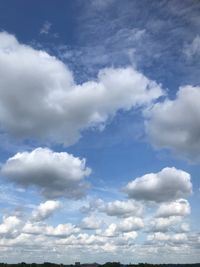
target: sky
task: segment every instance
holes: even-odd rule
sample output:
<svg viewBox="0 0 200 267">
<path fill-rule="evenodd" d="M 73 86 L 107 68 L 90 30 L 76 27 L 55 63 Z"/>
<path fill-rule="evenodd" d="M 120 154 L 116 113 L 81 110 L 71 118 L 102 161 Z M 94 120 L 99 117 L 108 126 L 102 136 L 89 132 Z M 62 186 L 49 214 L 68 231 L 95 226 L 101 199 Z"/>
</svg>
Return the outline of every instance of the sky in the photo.
<svg viewBox="0 0 200 267">
<path fill-rule="evenodd" d="M 41 0 L 1 0 L 0 5 L 0 262 L 42 262 L 46 261 L 69 264 L 78 261 L 82 263 L 116 261 L 127 263 L 147 262 L 152 263 L 189 263 L 200 262 L 200 226 L 199 217 L 200 185 L 199 181 L 200 163 L 200 2 L 193 0 L 172 1 L 124 0 Z"/>
</svg>

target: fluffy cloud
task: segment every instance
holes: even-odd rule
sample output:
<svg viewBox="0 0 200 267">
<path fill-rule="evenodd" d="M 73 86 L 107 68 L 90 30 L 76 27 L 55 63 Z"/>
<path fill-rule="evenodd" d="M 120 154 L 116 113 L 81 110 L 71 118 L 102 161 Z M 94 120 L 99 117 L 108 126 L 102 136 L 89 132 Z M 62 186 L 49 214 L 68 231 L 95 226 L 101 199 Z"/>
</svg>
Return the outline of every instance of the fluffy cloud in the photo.
<svg viewBox="0 0 200 267">
<path fill-rule="evenodd" d="M 131 232 L 133 231 L 142 229 L 144 226 L 143 220 L 141 218 L 135 217 L 130 217 L 128 218 L 127 218 L 120 222 L 118 226 L 118 230 L 122 232 Z"/>
<path fill-rule="evenodd" d="M 150 173 L 136 179 L 128 183 L 124 190 L 130 198 L 133 198 L 139 200 L 159 202 L 164 202 L 178 199 L 179 198 L 189 196 L 192 192 L 192 188 L 191 179 L 190 175 L 186 172 L 177 169 L 173 167 L 171 168 L 168 167 L 163 169 L 157 173 Z"/>
<path fill-rule="evenodd" d="M 157 218 L 153 220 L 152 220 L 151 224 L 152 226 L 151 231 L 154 232 L 167 232 L 174 229 L 174 226 L 178 226 L 176 225 L 181 221 L 181 217 L 173 216 L 166 218 Z"/>
<path fill-rule="evenodd" d="M 97 233 L 103 236 L 110 237 L 114 237 L 118 236 L 122 233 L 134 233 L 133 235 L 136 237 L 135 231 L 142 229 L 144 227 L 144 223 L 142 219 L 138 217 L 128 217 L 130 218 L 126 218 L 117 223 L 111 223 L 107 228 L 105 231 L 99 230 L 98 229 Z M 127 237 L 128 239 L 128 234 Z"/>
<path fill-rule="evenodd" d="M 163 93 L 159 85 L 149 79 L 131 67 L 114 69 L 113 68 L 105 69 L 100 71 L 96 80 L 86 82 L 82 84 L 76 84 L 70 71 L 61 61 L 43 51 L 36 50 L 27 45 L 20 44 L 13 35 L 3 32 L 0 35 L 0 125 L 2 129 L 19 138 L 31 138 L 62 143 L 66 145 L 72 144 L 79 139 L 81 131 L 89 127 L 98 127 L 105 123 L 108 118 L 114 116 L 118 110 L 129 110 L 134 107 L 147 104 L 161 96 Z"/>
<path fill-rule="evenodd" d="M 61 207 L 61 205 L 59 201 L 49 200 L 45 202 L 40 204 L 33 212 L 32 214 L 33 220 L 38 221 L 40 221 L 46 219 L 53 214 L 53 212 Z"/>
<path fill-rule="evenodd" d="M 187 200 L 183 199 L 180 199 L 170 203 L 162 203 L 157 212 L 157 217 L 162 217 L 179 216 L 184 216 L 189 215 L 191 211 L 189 202 Z"/>
<path fill-rule="evenodd" d="M 159 233 L 152 234 L 154 235 L 150 235 L 146 238 L 149 240 L 162 241 L 170 241 L 174 243 L 183 243 L 187 241 L 187 239 L 188 239 L 186 234 L 185 233 L 181 233 L 170 235 L 163 233 L 157 232 Z"/>
<path fill-rule="evenodd" d="M 147 119 L 146 124 L 146 131 L 149 136 L 152 143 L 157 147 L 167 148 L 170 149 L 181 157 L 185 157 L 191 160 L 200 160 L 200 107 L 199 103 L 200 95 L 200 87 L 184 86 L 178 90 L 176 98 L 173 100 L 166 99 L 165 101 L 156 104 L 149 110 L 144 113 Z"/>
<path fill-rule="evenodd" d="M 0 234 L 1 238 L 2 236 L 6 238 L 12 237 L 19 232 L 17 231 L 19 230 L 22 223 L 22 222 L 18 217 L 14 216 L 3 216 L 3 221 L 1 225 L 0 223 Z"/>
<path fill-rule="evenodd" d="M 100 231 L 99 230 L 98 234 L 102 234 L 103 236 L 110 237 L 114 237 L 118 235 L 118 231 L 117 226 L 115 223 L 111 223 L 105 231 L 106 232 Z"/>
<path fill-rule="evenodd" d="M 6 163 L 2 166 L 1 173 L 10 180 L 25 187 L 30 186 L 34 186 L 39 188 L 44 196 L 48 198 L 62 197 L 73 198 L 79 198 L 84 195 L 85 191 L 87 187 L 87 183 L 83 179 L 90 174 L 91 170 L 85 166 L 85 159 L 81 159 L 77 158 L 72 155 L 65 152 L 56 153 L 49 149 L 45 148 L 38 148 L 30 152 L 26 152 L 18 153 L 14 156 L 8 159 Z M 39 212 L 41 215 L 41 209 L 43 209 L 43 216 L 45 217 L 44 209 L 48 209 L 49 202 L 43 205 Z"/>
<path fill-rule="evenodd" d="M 82 222 L 81 222 L 80 226 L 82 229 L 91 230 L 98 229 L 100 226 L 102 222 L 103 221 L 96 220 L 98 219 L 94 217 L 96 216 L 91 216 L 83 218 Z"/>
<path fill-rule="evenodd" d="M 74 225 L 70 223 L 64 224 L 60 224 L 55 227 L 49 225 L 43 224 L 34 224 L 30 222 L 27 222 L 24 226 L 22 231 L 24 232 L 22 233 L 37 235 L 41 235 L 63 238 L 72 234 L 78 233 L 80 230 L 79 228 Z"/>
<path fill-rule="evenodd" d="M 124 217 L 135 216 L 139 216 L 142 214 L 143 210 L 143 206 L 139 203 L 136 202 L 132 200 L 128 200 L 124 201 L 117 200 L 110 202 L 104 202 L 104 201 L 99 199 L 99 200 L 96 201 L 93 206 L 97 206 L 95 207 L 99 210 L 98 211 L 106 213 L 109 216 Z"/>
<path fill-rule="evenodd" d="M 189 232 L 190 230 L 190 225 L 187 223 L 182 223 L 180 227 L 180 230 L 183 232 Z"/>
<path fill-rule="evenodd" d="M 138 235 L 137 232 L 133 231 L 131 232 L 125 232 L 123 235 L 124 239 L 127 240 L 133 239 L 137 238 Z"/>
</svg>

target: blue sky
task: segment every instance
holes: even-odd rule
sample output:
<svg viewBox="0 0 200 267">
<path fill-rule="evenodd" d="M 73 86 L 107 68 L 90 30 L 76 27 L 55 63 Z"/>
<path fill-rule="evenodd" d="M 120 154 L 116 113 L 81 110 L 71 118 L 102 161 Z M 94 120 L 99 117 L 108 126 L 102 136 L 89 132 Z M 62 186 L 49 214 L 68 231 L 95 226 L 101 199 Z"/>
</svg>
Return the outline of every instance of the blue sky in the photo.
<svg viewBox="0 0 200 267">
<path fill-rule="evenodd" d="M 134 262 L 173 263 L 200 262 L 199 251 L 200 246 L 199 225 L 200 118 L 200 70 L 199 66 L 200 50 L 199 16 L 200 8 L 198 1 L 134 1 L 124 0 L 24 1 L 6 1 L 0 2 L 0 160 L 1 164 L 0 205 L 0 262 L 38 262 L 51 261 L 59 263 L 120 261 L 124 263 Z"/>
</svg>

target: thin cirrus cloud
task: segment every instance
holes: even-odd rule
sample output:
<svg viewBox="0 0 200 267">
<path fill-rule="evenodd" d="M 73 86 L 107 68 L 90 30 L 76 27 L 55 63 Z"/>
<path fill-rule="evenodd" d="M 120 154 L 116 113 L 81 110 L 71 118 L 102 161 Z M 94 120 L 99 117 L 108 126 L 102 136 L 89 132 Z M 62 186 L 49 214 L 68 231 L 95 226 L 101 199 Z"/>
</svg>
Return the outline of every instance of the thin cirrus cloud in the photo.
<svg viewBox="0 0 200 267">
<path fill-rule="evenodd" d="M 146 120 L 146 131 L 149 138 L 153 145 L 159 148 L 166 148 L 172 151 L 180 157 L 184 157 L 189 160 L 194 161 L 200 161 L 200 107 L 199 103 L 200 95 L 200 86 L 186 86 L 180 87 L 174 100 L 171 100 L 167 98 L 164 102 L 156 103 L 152 108 L 145 112 Z"/>
<path fill-rule="evenodd" d="M 86 163 L 85 159 L 81 159 L 77 158 L 70 154 L 66 152 L 62 152 L 58 153 L 51 150 L 47 148 L 38 148 L 30 152 L 26 152 L 18 153 L 12 157 L 7 160 L 5 164 L 4 163 L 1 170 L 1 174 L 11 181 L 25 187 L 33 186 L 38 188 L 42 195 L 47 198 L 53 198 L 62 197 L 78 199 L 84 195 L 87 188 L 88 188 L 88 184 L 84 179 L 91 174 L 91 168 L 86 167 Z M 47 216 L 49 211 L 44 211 L 44 205 L 47 209 L 49 205 L 45 204 L 37 210 L 36 217 L 43 217 Z"/>
<path fill-rule="evenodd" d="M 153 173 L 145 174 L 144 176 L 136 178 L 136 179 L 128 183 L 124 190 L 128 195 L 128 197 L 138 200 L 145 201 L 150 201 L 159 203 L 162 202 L 166 202 L 178 199 L 178 198 L 185 197 L 189 196 L 192 192 L 192 186 L 190 174 L 184 171 L 177 169 L 173 167 L 172 168 L 166 167 L 157 173 Z"/>
<path fill-rule="evenodd" d="M 63 62 L 43 51 L 34 49 L 30 46 L 19 43 L 14 36 L 5 32 L 0 32 L 0 121 L 1 129 L 18 138 L 29 138 L 46 141 L 50 141 L 67 145 L 77 142 L 83 130 L 92 127 L 98 127 L 104 125 L 109 118 L 115 115 L 118 110 L 129 110 L 132 108 L 148 104 L 163 95 L 163 91 L 160 85 L 155 82 L 150 80 L 141 73 L 131 67 L 121 68 L 116 69 L 112 68 L 107 68 L 99 71 L 98 75 L 96 80 L 85 82 L 81 84 L 76 84 L 72 73 Z"/>
</svg>

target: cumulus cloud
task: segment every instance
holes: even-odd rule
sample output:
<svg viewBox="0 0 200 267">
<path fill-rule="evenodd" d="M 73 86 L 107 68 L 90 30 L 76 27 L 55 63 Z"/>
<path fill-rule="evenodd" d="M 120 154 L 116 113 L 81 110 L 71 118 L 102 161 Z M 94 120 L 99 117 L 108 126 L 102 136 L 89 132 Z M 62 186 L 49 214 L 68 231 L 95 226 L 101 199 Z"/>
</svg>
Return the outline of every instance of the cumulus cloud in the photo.
<svg viewBox="0 0 200 267">
<path fill-rule="evenodd" d="M 118 231 L 117 226 L 115 223 L 111 223 L 108 227 L 103 233 L 103 231 L 99 231 L 98 234 L 102 234 L 103 236 L 110 237 L 114 237 L 118 235 Z"/>
<path fill-rule="evenodd" d="M 175 243 L 184 243 L 188 239 L 186 234 L 184 233 L 180 233 L 171 235 L 163 233 L 158 232 L 152 235 L 150 235 L 146 238 L 149 240 L 162 241 L 171 241 Z"/>
<path fill-rule="evenodd" d="M 82 223 L 81 221 L 80 227 L 83 229 L 90 230 L 99 229 L 102 223 L 102 221 L 98 220 L 97 219 L 93 214 L 92 216 L 90 216 L 83 218 Z"/>
<path fill-rule="evenodd" d="M 2 237 L 9 238 L 14 237 L 14 235 L 18 233 L 19 230 L 22 223 L 21 219 L 20 219 L 16 216 L 3 216 L 3 221 L 0 225 L 0 236 Z"/>
<path fill-rule="evenodd" d="M 133 233 L 134 231 L 134 238 L 136 238 L 137 234 L 135 234 L 135 232 L 143 228 L 144 227 L 144 223 L 142 219 L 143 218 L 135 217 L 130 217 L 119 221 L 118 223 L 112 223 L 107 227 L 105 231 L 101 230 L 101 229 L 97 231 L 98 234 L 104 236 L 109 237 L 113 237 L 118 236 L 122 233 Z M 126 236 L 125 234 L 124 238 Z M 128 234 L 127 237 L 128 239 Z"/>
<path fill-rule="evenodd" d="M 109 118 L 115 115 L 117 111 L 122 110 L 127 111 L 134 107 L 142 106 L 148 104 L 159 97 L 163 94 L 161 87 L 155 82 L 150 80 L 142 74 L 131 67 L 114 69 L 112 68 L 104 69 L 100 71 L 96 80 L 87 82 L 80 84 L 76 84 L 73 78 L 73 74 L 63 62 L 43 51 L 34 49 L 27 45 L 20 44 L 14 36 L 2 31 L 0 34 L 0 126 L 2 130 L 7 132 L 16 137 L 23 138 L 30 138 L 61 143 L 67 145 L 75 143 L 79 138 L 82 130 L 92 127 L 98 127 L 104 125 Z"/>
<path fill-rule="evenodd" d="M 153 145 L 157 147 L 163 148 L 167 148 L 171 150 L 180 156 L 197 162 L 200 158 L 200 107 L 199 103 L 200 95 L 200 87 L 196 86 L 189 86 L 180 87 L 174 100 L 166 99 L 164 102 L 156 103 L 152 108 L 145 112 L 146 119 L 146 131 Z"/>
<path fill-rule="evenodd" d="M 86 164 L 85 159 L 81 159 L 77 158 L 70 154 L 66 152 L 62 152 L 58 153 L 51 150 L 47 148 L 38 148 L 30 152 L 26 152 L 18 153 L 12 157 L 8 159 L 2 167 L 1 171 L 2 175 L 6 177 L 11 181 L 25 187 L 34 186 L 40 189 L 42 194 L 43 195 L 48 198 L 64 197 L 69 198 L 79 198 L 84 195 L 85 191 L 88 186 L 84 179 L 91 173 L 91 170 L 85 166 Z M 38 214 L 38 216 L 46 217 L 49 211 L 45 214 L 44 209 L 50 209 L 46 207 L 52 202 L 48 202 L 42 205 Z"/>
<path fill-rule="evenodd" d="M 131 232 L 133 231 L 142 229 L 144 227 L 144 223 L 142 219 L 137 217 L 130 217 L 128 218 L 127 218 L 120 222 L 118 226 L 118 230 L 122 232 Z"/>
<path fill-rule="evenodd" d="M 189 202 L 185 199 L 180 199 L 170 203 L 162 203 L 157 212 L 157 217 L 162 217 L 179 216 L 184 216 L 189 215 L 191 211 Z"/>
<path fill-rule="evenodd" d="M 97 209 L 98 211 L 106 213 L 109 216 L 124 217 L 137 216 L 141 216 L 141 215 L 143 212 L 143 206 L 139 203 L 132 200 L 117 200 L 109 202 L 106 202 L 100 199 L 98 199 L 98 200 L 92 203 L 91 204 L 91 209 Z"/>
<path fill-rule="evenodd" d="M 167 232 L 171 230 L 174 230 L 174 227 L 177 226 L 178 223 L 181 222 L 181 217 L 173 216 L 165 218 L 160 217 L 162 218 L 156 218 L 153 220 L 152 220 L 151 224 L 152 226 L 150 231 L 155 232 Z"/>
<path fill-rule="evenodd" d="M 40 204 L 33 212 L 32 214 L 33 220 L 38 221 L 44 220 L 51 216 L 54 212 L 55 211 L 61 207 L 61 203 L 59 201 L 49 200 L 45 202 Z"/>
<path fill-rule="evenodd" d="M 136 179 L 128 183 L 124 190 L 128 194 L 129 198 L 133 198 L 133 199 L 146 201 L 163 202 L 175 200 L 179 198 L 189 196 L 192 192 L 192 186 L 190 174 L 184 171 L 177 169 L 173 167 L 171 168 L 167 167 L 156 173 L 150 173 Z"/>
<path fill-rule="evenodd" d="M 123 235 L 124 239 L 127 240 L 133 239 L 137 238 L 138 235 L 136 231 L 131 231 L 133 232 L 125 232 Z"/>
<path fill-rule="evenodd" d="M 50 225 L 44 224 L 34 224 L 30 222 L 27 222 L 24 226 L 22 231 L 24 232 L 22 233 L 37 235 L 42 235 L 56 237 L 63 238 L 72 234 L 78 233 L 80 230 L 79 228 L 74 225 L 70 223 L 64 224 L 60 224 L 54 227 Z"/>
<path fill-rule="evenodd" d="M 182 223 L 180 227 L 180 230 L 183 232 L 189 232 L 190 230 L 190 225 L 187 223 Z"/>
</svg>

